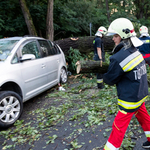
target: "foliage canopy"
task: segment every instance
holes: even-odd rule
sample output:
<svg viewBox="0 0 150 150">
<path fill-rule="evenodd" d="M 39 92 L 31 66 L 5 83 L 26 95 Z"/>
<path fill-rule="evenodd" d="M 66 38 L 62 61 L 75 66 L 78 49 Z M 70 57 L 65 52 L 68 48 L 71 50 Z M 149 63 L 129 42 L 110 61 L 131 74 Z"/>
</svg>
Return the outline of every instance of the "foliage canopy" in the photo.
<svg viewBox="0 0 150 150">
<path fill-rule="evenodd" d="M 121 0 L 123 1 L 117 0 L 60 0 L 54 0 L 54 12 L 53 17 L 54 17 L 53 21 L 54 25 L 54 40 L 57 40 L 63 38 L 81 36 L 90 36 L 90 29 L 89 25 L 91 22 L 92 26 L 91 30 L 93 35 L 94 35 L 99 26 L 105 26 L 107 29 L 110 23 L 110 22 L 119 17 L 125 17 L 129 19 L 133 22 L 135 26 L 136 32 L 138 32 L 139 27 L 142 25 L 150 26 L 149 16 L 150 12 L 150 4 L 149 0 Z M 6 0 L 4 1 L 0 1 L 0 12 L 1 10 L 0 19 L 0 38 L 7 37 L 17 36 L 21 36 L 29 34 L 18 0 Z M 46 37 L 46 26 L 47 4 L 47 0 L 37 0 L 29 1 L 31 0 L 26 0 L 27 6 L 28 7 L 34 23 L 38 36 Z"/>
</svg>

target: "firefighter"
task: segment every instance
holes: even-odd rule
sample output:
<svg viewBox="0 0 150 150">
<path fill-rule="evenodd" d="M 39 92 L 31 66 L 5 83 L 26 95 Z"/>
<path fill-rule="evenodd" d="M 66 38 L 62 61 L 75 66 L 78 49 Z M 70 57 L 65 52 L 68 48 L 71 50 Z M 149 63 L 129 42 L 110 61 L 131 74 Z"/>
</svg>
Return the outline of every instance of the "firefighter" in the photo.
<svg viewBox="0 0 150 150">
<path fill-rule="evenodd" d="M 105 54 L 103 42 L 102 38 L 104 37 L 105 34 L 106 36 L 107 30 L 105 27 L 101 26 L 102 27 L 99 27 L 95 35 L 95 37 L 93 42 L 94 50 L 94 58 L 92 58 L 96 61 L 100 61 L 100 67 L 102 67 L 102 62 L 106 61 L 105 60 Z M 97 87 L 100 89 L 104 88 L 103 79 L 103 75 L 99 73 L 97 73 Z"/>
<path fill-rule="evenodd" d="M 150 66 L 150 37 L 148 33 L 148 28 L 145 26 L 141 26 L 139 30 L 139 31 L 141 35 L 139 39 L 143 42 L 143 45 L 139 47 L 138 48 L 141 53 L 142 53 L 143 57 L 148 65 Z"/>
<path fill-rule="evenodd" d="M 145 104 L 145 100 L 148 95 L 148 88 L 146 68 L 145 62 L 141 54 L 136 47 L 137 47 L 143 44 L 136 36 L 133 25 L 129 19 L 123 18 L 118 18 L 111 23 L 108 29 L 108 35 L 114 35 L 112 36 L 119 35 L 122 41 L 116 46 L 114 50 L 114 54 L 110 58 L 110 62 L 109 67 L 107 73 L 104 74 L 103 79 L 106 84 L 113 85 L 115 84 L 117 88 L 118 102 L 119 109 L 112 126 L 112 131 L 105 145 L 103 150 L 119 150 L 128 126 L 133 115 L 135 116 L 142 127 L 144 131 L 147 138 L 147 142 L 143 143 L 143 148 L 150 148 L 150 117 L 146 109 Z"/>
</svg>

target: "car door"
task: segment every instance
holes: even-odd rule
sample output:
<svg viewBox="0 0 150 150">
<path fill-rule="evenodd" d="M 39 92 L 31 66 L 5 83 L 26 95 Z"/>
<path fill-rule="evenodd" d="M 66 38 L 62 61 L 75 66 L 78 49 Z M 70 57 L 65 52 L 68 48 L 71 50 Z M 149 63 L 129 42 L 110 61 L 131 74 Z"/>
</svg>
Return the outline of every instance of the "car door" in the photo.
<svg viewBox="0 0 150 150">
<path fill-rule="evenodd" d="M 30 60 L 24 61 L 21 63 L 20 62 L 20 66 L 24 83 L 24 88 L 25 86 L 24 92 L 25 90 L 25 95 L 26 99 L 27 99 L 34 96 L 34 95 L 38 94 L 46 88 L 47 80 L 46 66 L 45 59 L 42 58 L 39 50 L 37 44 L 36 40 L 34 41 L 30 41 L 23 44 L 20 49 L 20 52 L 22 56 L 26 54 L 33 54 L 35 55 L 35 59 L 34 60 Z"/>
<path fill-rule="evenodd" d="M 48 40 L 38 40 L 41 50 L 43 54 L 44 59 L 46 64 L 46 68 L 48 80 L 48 84 L 50 85 L 54 85 L 54 84 L 58 83 L 58 71 L 59 61 L 58 56 L 54 54 L 51 50 L 51 48 L 48 42 L 46 41 Z"/>
</svg>

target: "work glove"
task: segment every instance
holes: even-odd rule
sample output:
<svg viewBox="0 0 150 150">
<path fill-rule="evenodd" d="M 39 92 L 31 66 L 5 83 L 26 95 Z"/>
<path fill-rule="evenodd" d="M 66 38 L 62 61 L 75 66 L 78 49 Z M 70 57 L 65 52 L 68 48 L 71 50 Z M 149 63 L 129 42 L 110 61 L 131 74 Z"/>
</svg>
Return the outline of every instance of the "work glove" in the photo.
<svg viewBox="0 0 150 150">
<path fill-rule="evenodd" d="M 102 67 L 102 59 L 100 59 L 100 67 Z"/>
</svg>

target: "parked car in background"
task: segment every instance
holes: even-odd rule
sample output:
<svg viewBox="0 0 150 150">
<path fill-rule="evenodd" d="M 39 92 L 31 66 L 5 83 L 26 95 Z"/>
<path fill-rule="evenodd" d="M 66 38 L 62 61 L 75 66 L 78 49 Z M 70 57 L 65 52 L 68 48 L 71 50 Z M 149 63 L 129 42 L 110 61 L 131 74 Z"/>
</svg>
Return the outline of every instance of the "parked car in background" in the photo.
<svg viewBox="0 0 150 150">
<path fill-rule="evenodd" d="M 38 37 L 30 37 L 26 36 L 24 37 L 16 37 L 0 39 L 0 66 L 1 70 L 0 75 L 0 127 L 6 128 L 12 125 L 20 116 L 23 110 L 23 102 L 24 102 L 30 99 L 48 89 L 60 83 L 67 83 L 67 73 L 66 62 L 64 54 L 60 47 L 52 42 L 46 39 Z"/>
</svg>

